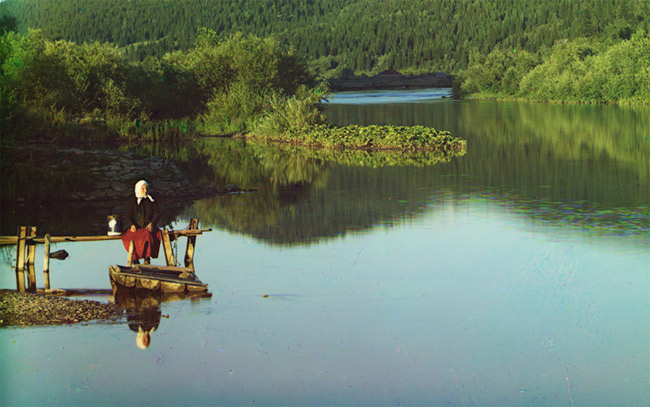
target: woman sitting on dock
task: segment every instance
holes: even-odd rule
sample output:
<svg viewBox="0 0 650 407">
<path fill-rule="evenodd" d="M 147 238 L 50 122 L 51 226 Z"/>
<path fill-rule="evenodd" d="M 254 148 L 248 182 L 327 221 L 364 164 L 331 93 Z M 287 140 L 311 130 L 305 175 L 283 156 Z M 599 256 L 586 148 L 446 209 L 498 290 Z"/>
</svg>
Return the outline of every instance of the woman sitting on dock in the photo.
<svg viewBox="0 0 650 407">
<path fill-rule="evenodd" d="M 157 227 L 157 224 L 160 219 L 160 214 L 158 204 L 148 193 L 149 189 L 147 182 L 142 179 L 135 184 L 135 195 L 128 200 L 124 219 L 125 225 L 125 231 L 122 236 L 123 243 L 127 251 L 129 251 L 130 242 L 134 241 L 133 263 L 139 264 L 138 259 L 145 258 L 145 264 L 150 264 L 151 257 L 157 258 L 160 246 L 160 232 Z"/>
</svg>

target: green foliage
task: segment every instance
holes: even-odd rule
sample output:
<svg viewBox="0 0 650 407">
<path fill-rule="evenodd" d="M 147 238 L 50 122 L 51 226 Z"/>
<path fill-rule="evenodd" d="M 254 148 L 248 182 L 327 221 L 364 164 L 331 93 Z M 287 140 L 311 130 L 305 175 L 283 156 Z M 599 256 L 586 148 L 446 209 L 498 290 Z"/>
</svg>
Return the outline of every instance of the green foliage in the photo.
<svg viewBox="0 0 650 407">
<path fill-rule="evenodd" d="M 106 123 L 107 128 L 111 134 L 115 134 L 125 141 L 129 141 L 142 142 L 140 141 L 152 142 L 161 141 L 170 142 L 193 139 L 196 134 L 196 130 L 194 121 L 187 119 L 169 119 L 153 121 L 142 121 L 139 119 L 131 119 L 123 117 L 109 117 Z"/>
<path fill-rule="evenodd" d="M 125 78 L 128 67 L 119 50 L 110 44 L 88 43 L 79 45 L 66 41 L 47 41 L 40 31 L 31 31 L 25 36 L 9 33 L 2 37 L 2 84 L 6 92 L 21 96 L 23 100 L 44 107 L 63 109 L 70 114 L 78 114 L 92 111 L 96 109 L 112 113 L 126 113 L 138 106 L 138 101 L 127 97 L 125 93 Z"/>
<path fill-rule="evenodd" d="M 17 29 L 17 19 L 14 17 L 8 14 L 3 14 L 5 15 L 0 16 L 0 35 L 3 35 L 9 32 L 15 32 Z"/>
<path fill-rule="evenodd" d="M 639 28 L 650 32 L 650 2 L 642 0 L 493 0 L 487 1 L 465 0 L 291 0 L 204 1 L 200 0 L 61 0 L 53 1 L 31 0 L 6 0 L 0 7 L 15 18 L 24 34 L 28 28 L 41 28 L 47 37 L 54 40 L 63 39 L 80 43 L 88 41 L 110 42 L 122 47 L 129 57 L 140 61 L 152 56 L 159 58 L 167 52 L 193 48 L 199 27 L 206 27 L 222 37 L 239 32 L 265 37 L 274 36 L 282 44 L 293 44 L 298 54 L 310 61 L 321 61 L 312 66 L 325 76 L 339 75 L 347 68 L 359 73 L 375 73 L 389 68 L 411 73 L 441 71 L 456 74 L 467 67 L 472 51 L 485 55 L 494 49 L 526 51 L 537 55 L 543 48 L 551 48 L 557 40 L 587 37 L 609 44 L 629 39 Z"/>
<path fill-rule="evenodd" d="M 599 44 L 594 45 L 587 40 L 581 39 L 556 45 L 547 59 L 522 78 L 518 94 L 525 97 L 540 100 L 551 100 L 589 102 L 633 102 L 650 103 L 647 91 L 648 87 L 648 76 L 643 74 L 650 69 L 650 35 L 640 32 L 628 40 L 606 47 Z"/>
<path fill-rule="evenodd" d="M 469 67 L 458 78 L 458 86 L 462 94 L 477 94 L 481 96 L 503 98 L 520 98 L 549 101 L 563 101 L 597 103 L 650 103 L 648 95 L 648 85 L 649 81 L 647 73 L 650 69 L 650 36 L 643 31 L 639 31 L 628 39 L 609 45 L 586 38 L 559 41 L 539 59 L 526 51 L 514 53 L 496 49 L 486 56 L 475 54 L 471 58 Z"/>
<path fill-rule="evenodd" d="M 456 94 L 480 93 L 495 96 L 598 102 L 608 101 L 647 102 L 644 92 L 646 65 L 634 62 L 623 67 L 616 62 L 634 59 L 634 51 L 617 45 L 633 39 L 637 32 L 650 32 L 650 2 L 635 0 L 514 0 L 492 1 L 459 0 L 449 1 L 408 0 L 293 0 L 250 0 L 243 2 L 185 0 L 141 0 L 134 3 L 129 0 L 60 0 L 55 3 L 36 0 L 8 0 L 0 4 L 5 31 L 40 28 L 45 39 L 63 41 L 113 43 L 130 59 L 153 61 L 155 66 L 143 76 L 154 81 L 138 81 L 145 88 L 158 83 L 156 90 L 134 101 L 118 79 L 120 72 L 107 72 L 97 78 L 80 77 L 73 83 L 79 87 L 89 82 L 89 93 L 101 93 L 103 104 L 121 111 L 139 107 L 168 116 L 197 115 L 204 111 L 206 104 L 236 108 L 237 102 L 225 100 L 231 85 L 241 80 L 251 87 L 250 92 L 272 96 L 279 87 L 293 93 L 299 84 L 311 80 L 294 55 L 304 57 L 312 70 L 324 78 L 337 78 L 353 74 L 374 74 L 385 69 L 397 69 L 408 74 L 444 71 L 457 76 Z M 44 102 L 58 103 L 70 93 L 40 95 Z M 206 128 L 222 128 L 214 122 L 221 115 L 210 109 Z M 247 118 L 244 124 L 228 124 L 224 129 L 247 129 L 251 125 Z M 284 44 L 292 44 L 296 52 L 277 52 Z M 259 105 L 243 106 L 246 112 L 259 111 Z M 595 55 L 603 56 L 602 60 L 590 60 Z M 604 58 L 607 49 L 611 49 L 612 55 Z"/>
<path fill-rule="evenodd" d="M 192 78 L 203 92 L 206 107 L 200 118 L 202 131 L 208 133 L 242 133 L 250 131 L 263 113 L 274 100 L 287 98 L 298 90 L 299 86 L 312 85 L 315 81 L 308 72 L 304 63 L 289 50 L 285 51 L 276 40 L 269 38 L 263 39 L 253 36 L 235 35 L 226 40 L 220 40 L 212 30 L 202 30 L 194 48 L 185 53 L 180 51 L 167 55 L 165 61 L 187 78 Z"/>
<path fill-rule="evenodd" d="M 262 93 L 254 92 L 250 86 L 242 82 L 238 81 L 231 85 L 228 90 L 217 91 L 207 104 L 206 109 L 200 119 L 200 128 L 203 133 L 214 134 L 239 134 L 248 132 L 260 115 L 262 115 L 266 99 L 268 98 L 267 93 Z"/>
<path fill-rule="evenodd" d="M 128 62 L 114 45 L 95 42 L 78 45 L 70 41 L 47 41 L 41 32 L 32 30 L 26 36 L 8 32 L 0 38 L 1 75 L 2 129 L 15 137 L 21 134 L 33 136 L 38 133 L 49 132 L 48 138 L 75 132 L 67 128 L 57 130 L 54 121 L 77 123 L 79 136 L 86 136 L 87 130 L 129 139 L 154 140 L 190 137 L 198 130 L 204 133 L 247 133 L 267 110 L 272 100 L 288 99 L 302 86 L 312 86 L 314 81 L 301 60 L 274 40 L 238 34 L 224 40 L 219 39 L 213 31 L 203 30 L 193 49 L 166 54 L 161 60 L 151 60 L 141 63 Z M 39 116 L 36 130 L 27 125 L 34 114 Z M 183 134 L 173 130 L 181 127 L 190 129 Z M 302 120 L 295 114 L 291 120 Z M 307 87 L 300 94 L 310 93 Z"/>
<path fill-rule="evenodd" d="M 260 139 L 337 149 L 341 148 L 371 150 L 386 150 L 441 151 L 451 153 L 465 154 L 467 142 L 460 138 L 451 136 L 448 131 L 438 131 L 432 128 L 421 126 L 380 126 L 376 125 L 368 126 L 349 125 L 345 126 L 335 126 L 327 124 L 316 124 L 297 132 L 287 132 L 281 135 L 261 137 Z"/>
<path fill-rule="evenodd" d="M 512 93 L 516 92 L 519 83 L 525 74 L 529 72 L 531 68 L 537 65 L 537 58 L 532 54 L 524 50 L 523 51 L 495 49 L 486 56 L 474 51 L 470 56 L 470 62 L 468 67 L 458 78 L 459 85 L 463 94 L 470 94 L 479 92 L 488 93 Z"/>
<path fill-rule="evenodd" d="M 264 115 L 256 124 L 253 130 L 254 133 L 263 137 L 271 137 L 286 133 L 299 133 L 309 129 L 309 126 L 323 123 L 324 118 L 321 112 L 321 100 L 329 93 L 325 84 L 315 88 L 309 88 L 303 84 L 294 95 L 286 96 L 276 93 L 272 94 L 268 101 L 269 105 Z"/>
<path fill-rule="evenodd" d="M 340 165 L 355 167 L 368 167 L 373 168 L 410 166 L 415 167 L 423 167 L 448 162 L 455 156 L 462 156 L 464 152 L 457 154 L 452 154 L 442 151 L 400 151 L 386 150 L 374 151 L 350 149 L 338 150 L 340 149 L 312 149 L 301 146 L 291 145 L 278 145 L 278 148 L 288 152 L 290 157 L 301 156 L 306 156 L 311 158 L 313 162 L 335 162 Z"/>
</svg>

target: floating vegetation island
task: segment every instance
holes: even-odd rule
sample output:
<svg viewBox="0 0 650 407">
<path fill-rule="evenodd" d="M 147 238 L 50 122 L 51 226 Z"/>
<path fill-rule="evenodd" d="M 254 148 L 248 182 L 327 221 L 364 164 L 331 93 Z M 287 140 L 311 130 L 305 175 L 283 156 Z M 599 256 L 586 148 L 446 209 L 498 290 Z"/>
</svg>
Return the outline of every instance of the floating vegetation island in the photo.
<svg viewBox="0 0 650 407">
<path fill-rule="evenodd" d="M 259 137 L 255 135 L 249 135 L 254 139 L 260 138 L 269 141 L 302 145 L 332 149 L 346 149 L 384 151 L 430 151 L 452 153 L 463 156 L 467 147 L 467 141 L 459 137 L 454 137 L 447 131 L 440 131 L 426 126 L 395 126 L 381 125 L 361 126 L 357 125 L 335 126 L 328 124 L 316 124 L 300 131 L 289 131 L 278 137 L 271 136 Z"/>
</svg>

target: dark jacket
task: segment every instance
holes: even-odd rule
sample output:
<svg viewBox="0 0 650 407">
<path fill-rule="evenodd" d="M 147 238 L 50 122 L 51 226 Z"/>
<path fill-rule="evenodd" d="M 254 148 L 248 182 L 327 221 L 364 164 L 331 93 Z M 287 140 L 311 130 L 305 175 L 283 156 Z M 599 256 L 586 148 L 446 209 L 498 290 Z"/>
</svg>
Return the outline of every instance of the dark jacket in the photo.
<svg viewBox="0 0 650 407">
<path fill-rule="evenodd" d="M 155 307 L 150 307 L 133 310 L 127 310 L 127 319 L 129 327 L 133 332 L 138 332 L 140 325 L 144 331 L 148 331 L 152 328 L 157 329 L 159 325 L 161 317 L 161 311 L 159 306 Z"/>
<path fill-rule="evenodd" d="M 137 228 L 145 228 L 150 222 L 155 228 L 160 218 L 160 214 L 158 204 L 156 201 L 152 202 L 146 198 L 142 199 L 138 206 L 137 199 L 134 195 L 128 200 L 124 220 L 124 227 L 127 231 L 132 225 L 136 225 Z"/>
</svg>

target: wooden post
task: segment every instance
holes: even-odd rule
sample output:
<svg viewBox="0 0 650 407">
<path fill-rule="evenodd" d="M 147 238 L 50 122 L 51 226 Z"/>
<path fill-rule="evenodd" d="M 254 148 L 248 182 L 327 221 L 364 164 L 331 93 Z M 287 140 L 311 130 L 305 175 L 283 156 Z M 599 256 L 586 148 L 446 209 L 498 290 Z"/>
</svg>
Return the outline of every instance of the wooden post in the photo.
<svg viewBox="0 0 650 407">
<path fill-rule="evenodd" d="M 134 246 L 134 242 L 132 239 L 129 244 L 129 250 L 128 254 L 127 263 L 126 262 L 127 267 L 131 267 L 133 263 Z"/>
<path fill-rule="evenodd" d="M 25 242 L 27 227 L 25 226 L 21 226 L 18 228 L 17 239 L 17 253 L 16 268 L 17 290 L 20 292 L 25 292 L 25 278 L 24 274 L 25 258 Z"/>
<path fill-rule="evenodd" d="M 36 232 L 37 228 L 35 226 L 31 226 L 30 229 L 29 239 L 30 239 L 27 243 L 27 276 L 28 286 L 27 290 L 32 292 L 36 292 L 36 283 L 35 266 L 34 268 L 35 260 L 35 248 L 36 244 L 33 239 L 36 237 Z"/>
<path fill-rule="evenodd" d="M 171 245 L 171 241 L 169 236 L 169 232 L 166 228 L 161 231 L 163 250 L 165 255 L 167 266 L 176 266 Z"/>
<path fill-rule="evenodd" d="M 43 268 L 44 284 L 44 289 L 46 290 L 50 289 L 49 262 L 50 264 L 50 242 L 51 236 L 49 233 L 44 235 L 44 264 Z"/>
<path fill-rule="evenodd" d="M 196 240 L 196 236 L 187 236 L 187 244 L 185 256 L 184 261 L 185 267 L 188 267 L 194 269 L 193 259 L 194 255 Z M 191 218 L 189 228 L 189 230 L 194 230 L 198 229 L 198 218 Z"/>
</svg>

